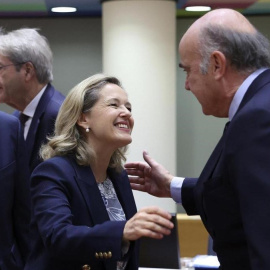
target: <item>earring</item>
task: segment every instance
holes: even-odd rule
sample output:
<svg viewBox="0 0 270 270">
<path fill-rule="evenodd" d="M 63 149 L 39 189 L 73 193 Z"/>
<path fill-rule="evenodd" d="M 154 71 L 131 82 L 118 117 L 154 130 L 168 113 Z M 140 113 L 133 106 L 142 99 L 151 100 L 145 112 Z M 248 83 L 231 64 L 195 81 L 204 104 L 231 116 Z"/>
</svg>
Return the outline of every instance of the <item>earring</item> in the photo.
<svg viewBox="0 0 270 270">
<path fill-rule="evenodd" d="M 90 128 L 86 128 L 86 132 L 89 133 L 90 132 Z"/>
</svg>

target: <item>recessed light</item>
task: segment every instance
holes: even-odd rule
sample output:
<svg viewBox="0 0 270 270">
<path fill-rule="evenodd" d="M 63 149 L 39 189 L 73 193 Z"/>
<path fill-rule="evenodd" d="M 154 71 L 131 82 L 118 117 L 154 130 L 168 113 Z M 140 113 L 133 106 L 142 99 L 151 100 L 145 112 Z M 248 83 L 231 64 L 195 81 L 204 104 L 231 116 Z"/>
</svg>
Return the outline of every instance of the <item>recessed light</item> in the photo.
<svg viewBox="0 0 270 270">
<path fill-rule="evenodd" d="M 210 11 L 212 9 L 208 6 L 188 6 L 190 7 L 186 7 L 185 10 L 188 11 L 193 11 L 191 12 L 197 11 L 195 12 L 200 11 L 200 12 L 204 11 L 202 12 L 206 11 Z"/>
<path fill-rule="evenodd" d="M 74 7 L 55 7 L 51 9 L 52 12 L 67 13 L 71 12 L 75 12 L 78 10 Z"/>
</svg>

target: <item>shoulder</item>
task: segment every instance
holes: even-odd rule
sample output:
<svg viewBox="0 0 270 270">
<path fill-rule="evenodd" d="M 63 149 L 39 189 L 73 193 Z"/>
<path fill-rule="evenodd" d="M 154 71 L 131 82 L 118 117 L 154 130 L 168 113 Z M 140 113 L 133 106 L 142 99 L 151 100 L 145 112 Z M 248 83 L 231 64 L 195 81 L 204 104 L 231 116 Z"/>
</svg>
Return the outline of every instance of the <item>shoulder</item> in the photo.
<svg viewBox="0 0 270 270">
<path fill-rule="evenodd" d="M 14 124 L 15 123 L 19 123 L 19 122 L 18 118 L 14 116 L 4 112 L 0 111 L 0 117 L 1 123 L 9 124 L 10 123 Z"/>
<path fill-rule="evenodd" d="M 48 85 L 46 90 L 49 92 L 51 92 L 51 102 L 54 102 L 59 104 L 60 105 L 61 105 L 65 98 L 65 97 L 61 92 L 57 90 L 50 84 Z"/>
<path fill-rule="evenodd" d="M 51 158 L 40 163 L 34 170 L 32 176 L 34 177 L 38 175 L 43 175 L 52 176 L 57 174 L 58 175 L 63 175 L 70 176 L 74 175 L 74 171 L 72 163 L 73 163 L 72 159 L 65 157 L 56 156 L 56 157 Z"/>
<path fill-rule="evenodd" d="M 7 135 L 11 133 L 17 137 L 19 133 L 20 129 L 20 123 L 18 118 L 12 115 L 2 112 L 0 112 L 0 119 L 1 127 L 0 132 L 1 136 L 8 136 L 10 135 Z"/>
<path fill-rule="evenodd" d="M 53 125 L 55 120 L 57 116 L 60 108 L 65 98 L 60 92 L 56 90 L 49 84 L 46 89 L 40 101 L 36 110 L 36 113 L 39 113 L 39 110 L 43 110 L 42 111 L 43 116 L 42 123 L 46 123 L 49 121 L 53 121 Z"/>
</svg>

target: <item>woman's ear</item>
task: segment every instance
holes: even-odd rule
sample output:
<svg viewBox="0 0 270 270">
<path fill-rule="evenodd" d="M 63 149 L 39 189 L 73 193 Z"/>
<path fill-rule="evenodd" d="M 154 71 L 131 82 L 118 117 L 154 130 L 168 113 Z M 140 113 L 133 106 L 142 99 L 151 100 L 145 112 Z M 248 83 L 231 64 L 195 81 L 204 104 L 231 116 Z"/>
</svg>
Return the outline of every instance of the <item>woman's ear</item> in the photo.
<svg viewBox="0 0 270 270">
<path fill-rule="evenodd" d="M 83 128 L 84 129 L 89 128 L 89 122 L 87 117 L 85 113 L 82 113 L 77 121 L 77 125 Z"/>
<path fill-rule="evenodd" d="M 211 55 L 212 73 L 215 79 L 218 80 L 224 76 L 226 69 L 226 65 L 227 63 L 225 55 L 222 52 L 218 51 L 214 51 Z"/>
</svg>

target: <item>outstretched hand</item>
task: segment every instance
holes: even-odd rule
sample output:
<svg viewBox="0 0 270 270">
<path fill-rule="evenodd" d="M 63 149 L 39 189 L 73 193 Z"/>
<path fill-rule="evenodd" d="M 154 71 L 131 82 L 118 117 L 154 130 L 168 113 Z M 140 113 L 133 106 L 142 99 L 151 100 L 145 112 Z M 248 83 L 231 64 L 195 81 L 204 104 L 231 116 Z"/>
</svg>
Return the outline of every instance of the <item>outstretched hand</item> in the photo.
<svg viewBox="0 0 270 270">
<path fill-rule="evenodd" d="M 123 234 L 123 240 L 128 241 L 136 240 L 142 237 L 148 237 L 157 239 L 161 239 L 165 235 L 169 235 L 174 225 L 170 220 L 172 216 L 167 212 L 157 207 L 153 206 L 151 207 L 147 207 L 143 208 L 139 211 L 129 220 L 126 223 Z"/>
<path fill-rule="evenodd" d="M 173 177 L 163 166 L 150 157 L 148 153 L 145 150 L 143 153 L 143 157 L 146 163 L 142 162 L 134 162 L 128 163 L 124 165 L 128 174 L 132 189 L 135 190 L 146 192 L 154 196 L 161 197 L 171 197 L 170 188 L 170 184 Z"/>
</svg>

